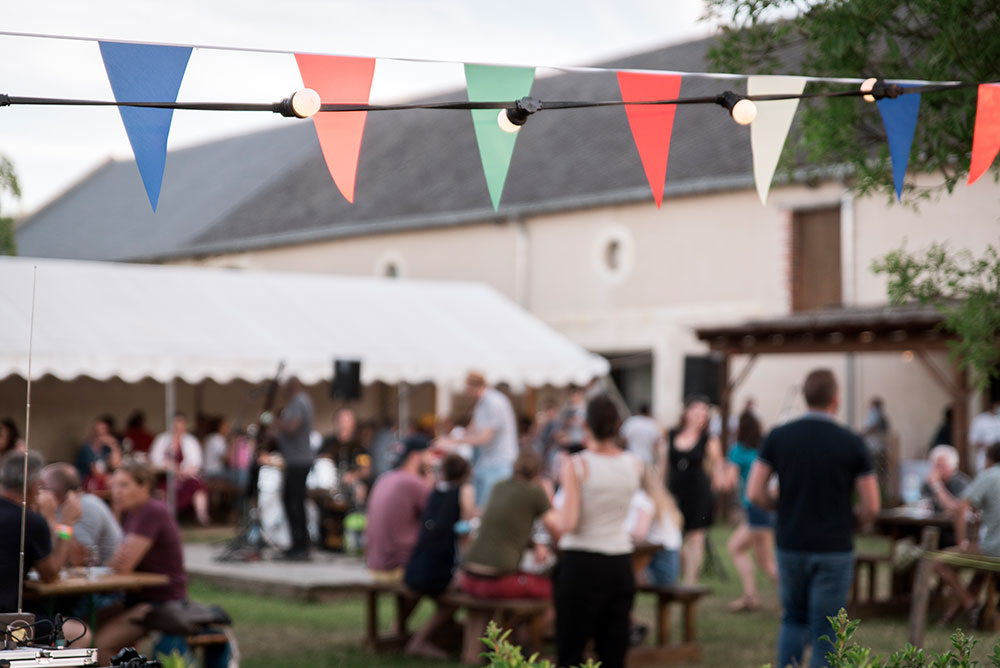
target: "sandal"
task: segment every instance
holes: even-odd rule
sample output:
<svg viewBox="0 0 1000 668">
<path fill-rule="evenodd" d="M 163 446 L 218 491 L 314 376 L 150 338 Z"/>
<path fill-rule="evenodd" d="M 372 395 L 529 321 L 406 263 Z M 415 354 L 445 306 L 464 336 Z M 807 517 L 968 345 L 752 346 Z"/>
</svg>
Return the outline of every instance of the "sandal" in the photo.
<svg viewBox="0 0 1000 668">
<path fill-rule="evenodd" d="M 758 597 L 744 596 L 730 603 L 729 608 L 731 612 L 751 612 L 759 609 L 760 605 Z"/>
</svg>

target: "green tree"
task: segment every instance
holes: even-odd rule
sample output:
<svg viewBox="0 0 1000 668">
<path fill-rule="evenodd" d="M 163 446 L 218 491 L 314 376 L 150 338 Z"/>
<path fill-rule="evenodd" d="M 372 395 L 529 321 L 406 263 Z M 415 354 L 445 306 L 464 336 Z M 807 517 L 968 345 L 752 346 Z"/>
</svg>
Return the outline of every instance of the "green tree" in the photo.
<svg viewBox="0 0 1000 668">
<path fill-rule="evenodd" d="M 952 252 L 943 244 L 936 244 L 922 252 L 910 253 L 900 248 L 873 262 L 872 269 L 876 274 L 886 274 L 889 279 L 888 290 L 890 301 L 895 304 L 915 301 L 936 306 L 945 315 L 944 328 L 958 336 L 950 346 L 952 356 L 961 367 L 971 370 L 980 388 L 984 388 L 991 378 L 1000 378 L 1000 250 L 990 245 L 979 258 L 967 250 Z"/>
<path fill-rule="evenodd" d="M 987 0 L 707 0 L 707 18 L 722 23 L 722 36 L 709 55 L 714 67 L 730 71 L 765 74 L 771 73 L 945 81 L 995 81 L 1000 75 L 1000 2 Z M 782 162 L 785 169 L 807 164 L 848 165 L 853 173 L 852 187 L 860 195 L 881 191 L 894 199 L 891 164 L 882 123 L 876 106 L 854 98 L 819 98 L 800 105 L 799 122 L 787 143 Z M 950 192 L 967 175 L 976 111 L 976 88 L 922 94 L 920 115 L 909 162 L 909 170 L 943 177 L 939 182 L 919 188 L 907 183 L 905 196 L 909 201 L 944 191 Z M 808 91 L 845 89 L 844 85 L 809 84 Z M 994 179 L 1000 174 L 994 165 Z"/>
<path fill-rule="evenodd" d="M 21 195 L 20 187 L 13 164 L 8 158 L 0 155 L 0 198 L 5 192 L 18 200 Z M 17 255 L 16 240 L 14 230 L 14 217 L 5 216 L 0 210 L 0 255 Z"/>
</svg>

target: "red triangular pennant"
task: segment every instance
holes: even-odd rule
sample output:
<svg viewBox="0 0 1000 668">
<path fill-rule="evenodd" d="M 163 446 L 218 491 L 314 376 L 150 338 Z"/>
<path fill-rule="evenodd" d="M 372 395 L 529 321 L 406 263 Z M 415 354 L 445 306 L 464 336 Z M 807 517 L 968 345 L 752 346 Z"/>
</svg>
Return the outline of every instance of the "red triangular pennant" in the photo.
<svg viewBox="0 0 1000 668">
<path fill-rule="evenodd" d="M 1000 85 L 994 84 L 981 84 L 978 88 L 978 96 L 977 109 L 968 182 L 971 185 L 987 171 L 1000 150 Z"/>
<path fill-rule="evenodd" d="M 375 58 L 361 58 L 296 54 L 295 57 L 305 86 L 318 91 L 322 103 L 368 104 L 375 65 Z M 367 111 L 351 112 L 320 112 L 312 118 L 328 169 L 339 190 L 348 201 L 353 203 L 356 174 Z"/>
<path fill-rule="evenodd" d="M 677 105 L 625 105 L 625 109 L 634 139 L 657 206 L 661 206 L 665 181 L 671 134 Z M 678 98 L 682 76 L 677 75 L 617 72 L 623 102 L 651 101 Z"/>
</svg>

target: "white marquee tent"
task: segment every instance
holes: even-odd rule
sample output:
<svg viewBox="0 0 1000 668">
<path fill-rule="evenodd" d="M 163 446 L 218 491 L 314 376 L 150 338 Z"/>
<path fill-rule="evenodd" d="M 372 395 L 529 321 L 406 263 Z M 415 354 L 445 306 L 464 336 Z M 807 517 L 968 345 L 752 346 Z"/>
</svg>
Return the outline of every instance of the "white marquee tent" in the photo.
<svg viewBox="0 0 1000 668">
<path fill-rule="evenodd" d="M 192 384 L 208 378 L 222 383 L 237 379 L 256 382 L 272 377 L 279 361 L 285 360 L 286 370 L 310 384 L 330 379 L 333 359 L 360 359 L 363 383 L 432 383 L 458 390 L 468 370 L 481 370 L 491 383 L 507 382 L 513 387 L 583 384 L 608 373 L 608 362 L 565 338 L 490 287 L 472 283 L 419 281 L 167 266 L 158 266 L 0 257 L 0 378 L 15 375 L 27 378 L 33 273 L 37 271 L 31 375 L 36 378 L 49 374 L 66 381 L 83 375 L 98 379 L 117 377 L 131 383 L 148 377 L 167 384 L 176 378 Z"/>
</svg>

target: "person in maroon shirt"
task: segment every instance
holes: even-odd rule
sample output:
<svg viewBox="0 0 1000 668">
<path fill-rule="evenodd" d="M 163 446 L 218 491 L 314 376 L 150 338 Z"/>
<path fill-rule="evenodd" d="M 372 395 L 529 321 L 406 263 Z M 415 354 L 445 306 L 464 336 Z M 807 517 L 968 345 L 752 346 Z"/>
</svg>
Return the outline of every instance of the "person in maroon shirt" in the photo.
<svg viewBox="0 0 1000 668">
<path fill-rule="evenodd" d="M 405 567 L 416 544 L 422 524 L 421 516 L 431 491 L 431 483 L 428 478 L 430 440 L 421 435 L 414 435 L 406 438 L 396 469 L 380 476 L 374 485 L 367 504 L 366 550 L 366 564 L 374 580 L 378 582 L 402 582 Z"/>
<path fill-rule="evenodd" d="M 107 664 L 113 654 L 123 647 L 132 645 L 146 633 L 141 621 L 154 606 L 176 600 L 185 600 L 187 596 L 187 577 L 184 566 L 181 536 L 176 522 L 165 504 L 150 497 L 155 474 L 148 466 L 139 462 L 127 461 L 112 476 L 111 487 L 113 507 L 122 514 L 123 540 L 108 563 L 116 572 L 125 573 L 139 571 L 163 574 L 169 577 L 168 585 L 143 589 L 128 597 L 125 610 L 101 625 L 96 638 L 101 664 Z"/>
</svg>

